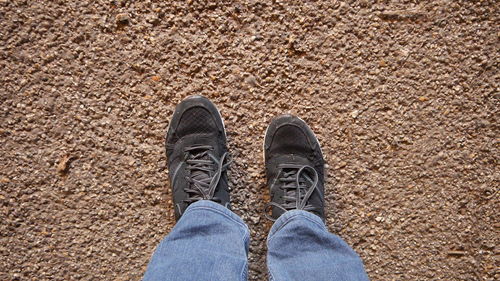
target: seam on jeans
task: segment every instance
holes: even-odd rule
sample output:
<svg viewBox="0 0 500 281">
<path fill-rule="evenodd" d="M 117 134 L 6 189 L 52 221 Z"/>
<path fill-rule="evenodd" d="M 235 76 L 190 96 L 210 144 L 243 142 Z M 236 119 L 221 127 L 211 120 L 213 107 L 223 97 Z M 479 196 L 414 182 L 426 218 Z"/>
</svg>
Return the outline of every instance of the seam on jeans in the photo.
<svg viewBox="0 0 500 281">
<path fill-rule="evenodd" d="M 269 279 L 270 281 L 274 281 L 275 279 L 269 267 L 268 269 Z"/>
<path fill-rule="evenodd" d="M 244 281 L 249 279 L 247 278 L 248 274 L 248 262 L 243 268 L 241 275 L 241 279 L 240 280 Z"/>
<path fill-rule="evenodd" d="M 248 258 L 247 248 L 248 249 L 250 242 L 250 233 L 247 226 L 246 225 L 243 235 L 243 242 L 245 246 L 245 251 Z"/>
<path fill-rule="evenodd" d="M 295 214 L 291 216 L 287 218 L 287 219 L 282 225 L 281 224 L 277 230 L 273 231 L 269 237 L 268 240 L 267 244 L 269 245 L 269 243 L 274 237 L 277 232 L 282 229 L 294 219 L 297 217 L 302 217 L 315 224 L 320 227 L 324 232 L 325 230 L 325 225 L 320 224 L 316 221 L 302 214 Z"/>
<path fill-rule="evenodd" d="M 267 251 L 268 249 L 267 258 L 267 263 L 269 278 L 270 281 L 274 281 L 275 279 L 271 271 L 271 262 L 269 258 L 269 238 L 268 241 L 266 243 L 267 249 L 268 247 Z"/>
</svg>

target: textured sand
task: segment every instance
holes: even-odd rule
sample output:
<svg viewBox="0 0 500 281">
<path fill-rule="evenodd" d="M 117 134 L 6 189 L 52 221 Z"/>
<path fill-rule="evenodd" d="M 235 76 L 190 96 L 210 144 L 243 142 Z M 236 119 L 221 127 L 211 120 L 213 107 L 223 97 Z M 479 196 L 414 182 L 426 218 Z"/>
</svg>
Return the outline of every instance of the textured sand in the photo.
<svg viewBox="0 0 500 281">
<path fill-rule="evenodd" d="M 284 113 L 297 114 L 309 123 L 320 140 L 329 166 L 327 189 L 328 227 L 347 241 L 361 255 L 372 280 L 499 280 L 499 136 L 499 5 L 497 1 L 343 1 L 36 1 L 0 0 L 0 280 L 139 280 L 155 247 L 174 225 L 164 150 L 164 135 L 174 106 L 187 95 L 202 94 L 214 100 L 224 117 L 234 161 L 230 174 L 233 191 L 232 204 L 252 229 L 249 280 L 266 280 L 265 239 L 270 225 L 261 214 L 268 197 L 261 149 L 265 127 L 274 116 Z"/>
</svg>

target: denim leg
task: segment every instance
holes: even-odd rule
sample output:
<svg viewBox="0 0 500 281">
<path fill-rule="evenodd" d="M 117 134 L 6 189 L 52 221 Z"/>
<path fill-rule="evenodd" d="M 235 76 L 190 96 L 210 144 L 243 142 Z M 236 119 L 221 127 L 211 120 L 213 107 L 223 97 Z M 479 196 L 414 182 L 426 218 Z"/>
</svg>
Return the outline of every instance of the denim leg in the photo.
<svg viewBox="0 0 500 281">
<path fill-rule="evenodd" d="M 361 259 L 341 238 L 328 232 L 327 228 L 319 217 L 311 213 L 299 210 L 291 210 L 280 216 L 273 226 L 268 237 L 268 255 L 267 260 L 270 279 L 277 281 L 289 281 L 293 280 L 304 281 L 310 280 L 317 281 L 329 280 L 342 281 L 369 280 L 365 272 Z"/>
<path fill-rule="evenodd" d="M 189 281 L 198 280 L 247 280 L 247 258 L 249 242 L 249 233 L 248 228 L 238 216 L 226 208 L 211 201 L 199 201 L 190 205 L 172 230 L 157 247 L 149 263 L 143 280 Z"/>
</svg>

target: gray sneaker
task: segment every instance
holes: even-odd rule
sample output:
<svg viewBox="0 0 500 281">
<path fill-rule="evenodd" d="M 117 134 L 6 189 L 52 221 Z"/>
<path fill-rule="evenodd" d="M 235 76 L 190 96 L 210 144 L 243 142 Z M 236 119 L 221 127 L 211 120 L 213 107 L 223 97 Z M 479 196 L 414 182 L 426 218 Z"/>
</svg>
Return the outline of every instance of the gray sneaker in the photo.
<svg viewBox="0 0 500 281">
<path fill-rule="evenodd" d="M 285 212 L 291 210 L 303 210 L 316 214 L 324 220 L 324 160 L 319 142 L 310 128 L 302 119 L 291 115 L 283 115 L 273 119 L 266 131 L 264 149 L 267 183 L 270 189 L 271 200 L 266 209 L 266 215 L 270 220 L 275 220 Z M 268 208 L 272 208 L 272 216 L 267 215 Z"/>
<path fill-rule="evenodd" d="M 189 205 L 200 200 L 210 200 L 230 208 L 230 197 L 226 171 L 229 164 L 225 130 L 221 116 L 215 105 L 205 97 L 199 96 L 191 96 L 182 101 L 176 108 L 170 123 L 166 138 L 166 151 L 176 219 L 180 218 Z"/>
</svg>

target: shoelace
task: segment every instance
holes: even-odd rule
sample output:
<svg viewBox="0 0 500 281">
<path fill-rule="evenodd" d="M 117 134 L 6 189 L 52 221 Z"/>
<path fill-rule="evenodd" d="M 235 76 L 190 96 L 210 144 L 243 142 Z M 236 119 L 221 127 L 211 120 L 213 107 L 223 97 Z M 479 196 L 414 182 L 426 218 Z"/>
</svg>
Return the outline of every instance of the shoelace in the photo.
<svg viewBox="0 0 500 281">
<path fill-rule="evenodd" d="M 214 196 L 216 189 L 223 171 L 225 172 L 231 161 L 226 159 L 229 153 L 225 152 L 219 160 L 210 152 L 213 151 L 213 146 L 198 145 L 185 148 L 186 155 L 185 160 L 187 164 L 186 170 L 189 172 L 186 178 L 189 184 L 185 191 L 189 197 L 183 201 L 189 204 L 201 200 L 209 200 L 221 203 L 221 200 Z"/>
<path fill-rule="evenodd" d="M 295 210 L 315 211 L 317 208 L 309 204 L 308 201 L 311 196 L 316 189 L 319 179 L 317 172 L 313 167 L 307 165 L 285 164 L 281 164 L 277 167 L 282 170 L 279 172 L 282 176 L 278 176 L 277 180 L 272 184 L 271 189 L 273 189 L 276 184 L 283 184 L 280 188 L 284 190 L 284 203 L 280 205 L 280 204 L 273 202 L 267 203 L 265 214 L 266 218 L 272 221 L 276 220 L 268 215 L 270 207 L 276 207 L 284 211 Z"/>
</svg>

